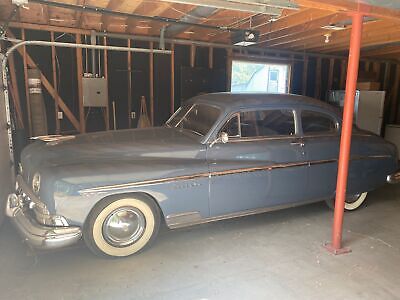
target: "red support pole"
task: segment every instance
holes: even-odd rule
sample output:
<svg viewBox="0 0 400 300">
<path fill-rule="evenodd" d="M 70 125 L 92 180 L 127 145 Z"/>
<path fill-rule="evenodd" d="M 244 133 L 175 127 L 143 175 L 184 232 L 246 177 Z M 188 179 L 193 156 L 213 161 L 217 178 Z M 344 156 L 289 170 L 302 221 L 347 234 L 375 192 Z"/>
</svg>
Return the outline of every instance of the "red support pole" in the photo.
<svg viewBox="0 0 400 300">
<path fill-rule="evenodd" d="M 338 172 L 334 216 L 332 238 L 332 243 L 325 246 L 331 252 L 335 254 L 340 254 L 350 252 L 351 250 L 347 248 L 342 248 L 342 234 L 343 220 L 347 183 L 350 155 L 352 131 L 356 88 L 358 75 L 360 52 L 362 31 L 363 19 L 363 14 L 358 12 L 353 14 L 352 19 L 352 25 L 349 55 L 345 97 L 343 117 L 338 168 Z"/>
</svg>

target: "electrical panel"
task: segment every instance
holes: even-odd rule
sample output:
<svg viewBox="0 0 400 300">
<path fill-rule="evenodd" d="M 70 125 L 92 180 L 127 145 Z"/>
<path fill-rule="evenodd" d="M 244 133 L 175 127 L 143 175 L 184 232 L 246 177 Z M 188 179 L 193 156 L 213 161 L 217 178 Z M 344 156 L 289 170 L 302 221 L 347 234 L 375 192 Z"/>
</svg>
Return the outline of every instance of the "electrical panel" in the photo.
<svg viewBox="0 0 400 300">
<path fill-rule="evenodd" d="M 99 78 L 83 77 L 82 80 L 83 99 L 83 103 L 84 107 L 108 107 L 108 86 L 107 79 L 103 78 Z"/>
</svg>

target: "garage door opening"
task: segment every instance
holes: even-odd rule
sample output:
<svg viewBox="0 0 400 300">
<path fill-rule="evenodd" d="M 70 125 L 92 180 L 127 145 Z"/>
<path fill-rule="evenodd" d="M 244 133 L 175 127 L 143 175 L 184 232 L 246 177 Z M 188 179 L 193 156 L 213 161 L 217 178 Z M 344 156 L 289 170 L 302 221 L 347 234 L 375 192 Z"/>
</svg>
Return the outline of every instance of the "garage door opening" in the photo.
<svg viewBox="0 0 400 300">
<path fill-rule="evenodd" d="M 257 62 L 253 62 L 233 60 L 232 65 L 231 92 L 257 92 L 280 93 L 287 93 L 289 90 L 289 75 L 290 65 L 286 64 L 276 64 Z"/>
</svg>

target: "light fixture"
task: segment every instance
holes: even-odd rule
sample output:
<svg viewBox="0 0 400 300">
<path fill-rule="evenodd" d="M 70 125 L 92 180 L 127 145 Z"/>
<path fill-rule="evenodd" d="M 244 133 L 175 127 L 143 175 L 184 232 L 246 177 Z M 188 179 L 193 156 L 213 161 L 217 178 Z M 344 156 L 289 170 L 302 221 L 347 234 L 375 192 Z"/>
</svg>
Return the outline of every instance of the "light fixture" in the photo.
<svg viewBox="0 0 400 300">
<path fill-rule="evenodd" d="M 259 31 L 252 30 L 248 29 L 250 30 L 241 30 L 233 32 L 231 37 L 232 43 L 233 45 L 240 46 L 247 46 L 252 45 L 257 43 L 259 39 Z"/>
<path fill-rule="evenodd" d="M 141 29 L 151 29 L 152 27 L 153 26 L 145 25 L 136 25 L 136 28 Z"/>
<path fill-rule="evenodd" d="M 325 36 L 325 42 L 326 44 L 330 42 L 330 39 L 332 35 L 331 33 L 327 33 L 323 35 Z"/>
<path fill-rule="evenodd" d="M 346 25 L 344 24 L 328 24 L 330 25 L 323 26 L 320 28 L 328 30 L 339 31 L 347 29 Z"/>
</svg>

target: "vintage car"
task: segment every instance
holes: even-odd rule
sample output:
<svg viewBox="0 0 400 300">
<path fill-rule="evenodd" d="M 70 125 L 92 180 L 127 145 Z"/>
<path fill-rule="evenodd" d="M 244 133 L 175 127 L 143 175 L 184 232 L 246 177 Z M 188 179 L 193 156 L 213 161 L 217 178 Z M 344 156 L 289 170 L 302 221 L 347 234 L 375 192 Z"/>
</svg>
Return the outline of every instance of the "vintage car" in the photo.
<svg viewBox="0 0 400 300">
<path fill-rule="evenodd" d="M 189 100 L 161 127 L 102 132 L 74 136 L 42 138 L 24 149 L 15 192 L 8 197 L 7 212 L 27 243 L 36 248 L 51 249 L 68 246 L 83 238 L 86 244 L 94 253 L 109 256 L 127 256 L 139 251 L 154 240 L 162 221 L 170 229 L 291 207 L 324 200 L 332 205 L 335 194 L 341 122 L 341 115 L 336 108 L 317 100 L 302 96 L 278 94 L 240 94 L 218 93 L 198 96 Z M 362 205 L 368 192 L 388 182 L 394 182 L 397 169 L 397 152 L 395 147 L 378 136 L 354 127 L 346 205 L 346 210 L 354 210 Z"/>
</svg>

